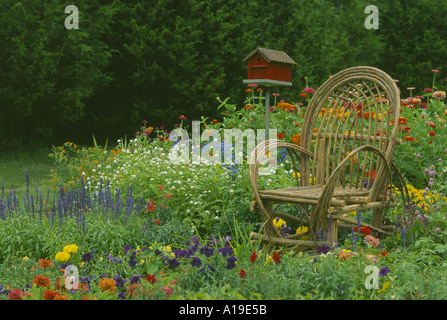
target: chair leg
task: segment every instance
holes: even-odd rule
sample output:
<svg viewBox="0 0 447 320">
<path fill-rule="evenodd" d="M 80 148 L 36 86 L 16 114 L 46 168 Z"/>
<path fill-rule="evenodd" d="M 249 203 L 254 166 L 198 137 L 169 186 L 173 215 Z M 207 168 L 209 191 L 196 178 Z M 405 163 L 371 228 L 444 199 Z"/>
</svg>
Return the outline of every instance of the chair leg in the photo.
<svg viewBox="0 0 447 320">
<path fill-rule="evenodd" d="M 383 208 L 377 208 L 373 210 L 372 224 L 371 222 L 371 224 L 372 226 L 380 229 L 382 225 L 383 213 Z"/>
<path fill-rule="evenodd" d="M 273 205 L 272 201 L 265 200 L 267 201 L 263 201 L 263 204 L 266 212 L 264 217 L 265 223 L 264 230 L 264 234 L 268 236 L 272 236 L 272 237 L 276 236 L 275 228 L 273 224 L 273 219 L 274 217 L 272 216 L 273 212 Z"/>
<path fill-rule="evenodd" d="M 338 244 L 338 221 L 336 220 L 331 220 L 329 224 L 328 241 L 330 242 L 331 246 L 332 247 Z"/>
</svg>

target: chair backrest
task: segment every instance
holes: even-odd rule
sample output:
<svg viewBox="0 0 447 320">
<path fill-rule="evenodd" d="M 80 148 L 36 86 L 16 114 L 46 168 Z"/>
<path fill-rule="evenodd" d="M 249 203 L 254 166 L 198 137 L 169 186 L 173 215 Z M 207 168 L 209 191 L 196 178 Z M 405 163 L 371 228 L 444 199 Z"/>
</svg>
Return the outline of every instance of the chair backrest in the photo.
<svg viewBox="0 0 447 320">
<path fill-rule="evenodd" d="M 337 166 L 350 152 L 363 145 L 371 145 L 381 150 L 389 163 L 392 158 L 396 142 L 399 123 L 400 105 L 399 92 L 394 80 L 384 72 L 376 68 L 363 66 L 346 69 L 329 78 L 315 93 L 309 104 L 302 127 L 301 146 L 314 153 L 314 159 L 306 159 L 301 164 L 301 185 L 324 184 Z M 377 197 L 384 187 L 384 173 L 382 160 L 373 152 L 366 151 L 355 155 L 348 163 L 345 170 L 340 176 L 339 187 L 362 189 L 375 194 L 370 196 Z"/>
</svg>

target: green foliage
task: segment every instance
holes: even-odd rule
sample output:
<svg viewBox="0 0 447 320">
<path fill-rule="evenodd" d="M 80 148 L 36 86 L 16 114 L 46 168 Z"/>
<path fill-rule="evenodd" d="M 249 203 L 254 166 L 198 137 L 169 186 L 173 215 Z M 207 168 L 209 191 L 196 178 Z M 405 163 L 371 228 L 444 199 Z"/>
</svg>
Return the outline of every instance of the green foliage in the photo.
<svg viewBox="0 0 447 320">
<path fill-rule="evenodd" d="M 243 100 L 239 85 L 245 77 L 243 58 L 257 47 L 267 47 L 285 51 L 298 63 L 293 70 L 293 88 L 281 88 L 285 100 L 294 101 L 305 84 L 304 77 L 308 77 L 309 85 L 317 87 L 330 75 L 344 68 L 359 65 L 377 66 L 400 80 L 401 87 L 416 86 L 419 91 L 431 77 L 424 72 L 433 68 L 441 68 L 446 44 L 444 21 L 432 16 L 442 16 L 447 9 L 445 4 L 429 0 L 408 2 L 403 0 L 381 1 L 375 5 L 379 8 L 379 30 L 369 30 L 364 27 L 365 7 L 371 3 L 364 0 L 349 1 L 333 0 L 318 1 L 310 5 L 305 0 L 259 1 L 210 1 L 206 0 L 170 1 L 78 1 L 80 29 L 66 30 L 64 24 L 66 3 L 59 0 L 40 2 L 36 0 L 17 1 L 7 0 L 0 4 L 0 24 L 6 27 L 0 30 L 1 95 L 0 134 L 8 147 L 33 145 L 37 139 L 58 144 L 74 138 L 81 143 L 90 142 L 92 131 L 100 142 L 106 138 L 117 139 L 124 131 L 129 135 L 142 119 L 148 119 L 153 126 L 174 122 L 181 113 L 192 119 L 202 116 L 217 117 L 215 97 L 224 94 Z"/>
</svg>

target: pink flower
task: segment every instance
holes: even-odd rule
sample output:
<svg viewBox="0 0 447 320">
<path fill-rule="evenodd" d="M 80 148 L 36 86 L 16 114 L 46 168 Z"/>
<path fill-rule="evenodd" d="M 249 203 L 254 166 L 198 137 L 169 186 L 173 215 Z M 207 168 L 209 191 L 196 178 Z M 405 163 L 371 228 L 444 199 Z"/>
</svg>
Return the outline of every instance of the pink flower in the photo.
<svg viewBox="0 0 447 320">
<path fill-rule="evenodd" d="M 307 87 L 303 89 L 303 92 L 306 93 L 314 93 L 315 91 L 313 88 Z"/>
<path fill-rule="evenodd" d="M 435 91 L 433 94 L 433 98 L 436 99 L 441 100 L 445 99 L 446 95 L 447 94 L 443 91 Z"/>
<path fill-rule="evenodd" d="M 429 93 L 433 92 L 433 89 L 429 88 L 425 88 L 424 91 L 425 93 Z"/>
<path fill-rule="evenodd" d="M 432 69 L 432 72 L 437 73 L 439 73 L 439 70 L 435 69 Z"/>
<path fill-rule="evenodd" d="M 169 287 L 166 286 L 162 288 L 162 292 L 163 291 L 165 292 L 167 297 L 168 297 L 172 294 L 173 290 Z"/>
<path fill-rule="evenodd" d="M 253 83 L 248 84 L 249 87 L 253 87 L 254 88 L 258 87 L 258 85 Z"/>
</svg>

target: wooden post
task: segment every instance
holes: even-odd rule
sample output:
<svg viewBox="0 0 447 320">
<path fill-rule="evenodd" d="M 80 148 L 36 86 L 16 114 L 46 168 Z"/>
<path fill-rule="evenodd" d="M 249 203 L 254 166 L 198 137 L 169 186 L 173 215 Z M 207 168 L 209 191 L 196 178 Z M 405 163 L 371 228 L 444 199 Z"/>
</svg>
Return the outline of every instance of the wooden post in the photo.
<svg viewBox="0 0 447 320">
<path fill-rule="evenodd" d="M 269 138 L 269 117 L 270 99 L 270 86 L 267 86 L 265 92 L 266 92 L 265 101 L 265 140 L 266 142 Z"/>
<path fill-rule="evenodd" d="M 330 220 L 329 229 L 328 242 L 332 243 L 331 244 L 331 246 L 335 246 L 337 244 L 338 240 L 338 222 L 336 219 L 332 219 Z"/>
</svg>

